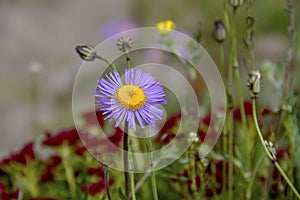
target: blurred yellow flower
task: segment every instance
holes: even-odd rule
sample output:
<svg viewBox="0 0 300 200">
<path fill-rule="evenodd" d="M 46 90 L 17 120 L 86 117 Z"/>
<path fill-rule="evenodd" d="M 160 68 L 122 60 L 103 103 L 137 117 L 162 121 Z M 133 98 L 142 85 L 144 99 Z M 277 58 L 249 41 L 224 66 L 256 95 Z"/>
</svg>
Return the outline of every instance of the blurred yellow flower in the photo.
<svg viewBox="0 0 300 200">
<path fill-rule="evenodd" d="M 174 28 L 175 30 L 176 24 L 171 20 L 165 20 L 167 21 L 162 21 L 157 23 L 156 26 L 160 33 L 160 34 L 165 35 L 169 34 Z"/>
</svg>

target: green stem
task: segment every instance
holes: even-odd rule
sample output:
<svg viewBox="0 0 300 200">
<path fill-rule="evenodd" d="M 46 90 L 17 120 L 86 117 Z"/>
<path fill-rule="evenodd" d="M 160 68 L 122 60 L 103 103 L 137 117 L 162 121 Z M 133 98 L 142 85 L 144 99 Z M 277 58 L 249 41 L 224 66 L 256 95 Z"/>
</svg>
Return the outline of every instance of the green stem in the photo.
<svg viewBox="0 0 300 200">
<path fill-rule="evenodd" d="M 129 52 L 127 51 L 126 51 L 126 56 L 127 66 L 130 71 L 131 67 Z"/>
<path fill-rule="evenodd" d="M 109 167 L 107 166 L 105 166 L 105 172 L 104 177 L 105 183 L 106 193 L 109 200 L 111 200 L 111 197 L 109 189 Z"/>
<path fill-rule="evenodd" d="M 129 122 L 125 121 L 124 129 L 123 142 L 123 147 L 124 153 L 123 151 L 124 173 L 125 189 L 126 198 L 127 197 L 129 197 L 130 190 L 129 187 L 129 175 L 128 170 L 129 172 L 128 161 L 128 123 Z"/>
<path fill-rule="evenodd" d="M 147 138 L 145 140 L 145 144 L 147 152 L 147 154 L 148 152 L 150 157 L 149 160 L 149 164 L 151 172 L 151 178 L 152 188 L 153 198 L 154 200 L 158 200 L 158 197 L 156 183 L 155 172 L 153 168 L 153 163 L 152 146 L 151 139 L 147 130 L 145 126 L 145 133 Z"/>
<path fill-rule="evenodd" d="M 76 199 L 76 187 L 75 182 L 74 171 L 72 166 L 70 163 L 71 153 L 70 148 L 66 142 L 63 142 L 60 154 L 61 154 L 63 165 L 65 172 L 67 180 L 67 184 L 68 182 L 70 192 L 72 199 Z"/>
<path fill-rule="evenodd" d="M 116 66 L 112 63 L 110 62 L 106 59 L 97 55 L 96 58 L 98 58 L 98 59 L 103 61 L 109 65 L 113 70 L 117 70 Z"/>
<path fill-rule="evenodd" d="M 225 80 L 225 73 L 226 75 L 225 70 L 225 64 L 224 47 L 223 43 L 220 43 L 219 46 L 220 62 L 221 74 L 223 79 Z"/>
<path fill-rule="evenodd" d="M 130 184 L 131 194 L 132 200 L 136 200 L 135 189 L 134 175 L 133 170 L 133 164 L 132 149 L 130 142 L 130 139 L 128 142 L 129 160 L 128 158 L 129 164 L 129 170 Z"/>
<path fill-rule="evenodd" d="M 235 76 L 238 94 L 239 103 L 240 113 L 241 113 L 242 125 L 244 133 L 246 133 L 247 129 L 247 122 L 244 105 L 244 101 L 242 88 L 240 76 L 238 60 L 237 59 L 237 54 L 236 35 L 236 15 L 237 9 L 235 8 L 233 8 L 232 25 L 232 33 L 231 38 L 232 36 L 232 63 Z M 246 170 L 249 171 L 251 170 L 250 145 L 249 143 L 250 139 L 250 135 L 248 134 L 246 134 L 246 154 Z"/>
<path fill-rule="evenodd" d="M 226 189 L 226 179 L 227 181 L 226 177 L 227 173 L 226 169 L 227 155 L 227 149 L 228 143 L 227 132 L 228 134 L 227 124 L 224 125 L 223 134 L 223 160 L 222 171 L 223 179 L 223 183 L 222 187 L 224 192 Z"/>
<path fill-rule="evenodd" d="M 226 6 L 226 0 L 222 0 L 223 8 L 223 17 L 225 25 L 227 30 L 231 30 L 230 29 L 229 19 Z"/>
<path fill-rule="evenodd" d="M 256 112 L 256 100 L 254 97 L 252 100 L 252 105 L 253 115 L 255 126 L 261 142 L 267 155 L 272 162 L 273 162 L 275 166 L 283 177 L 298 199 L 300 199 L 300 196 L 298 192 L 294 186 L 291 182 L 290 180 L 282 169 L 277 160 L 270 152 L 265 143 L 261 132 L 259 127 Z"/>
<path fill-rule="evenodd" d="M 228 149 L 229 157 L 229 162 L 228 169 L 229 167 L 228 178 L 228 186 L 229 184 L 228 198 L 229 200 L 233 199 L 233 159 L 233 141 L 234 133 L 233 115 L 232 108 L 229 112 L 228 120 L 229 138 L 229 151 Z"/>
<path fill-rule="evenodd" d="M 235 44 L 235 36 L 234 32 L 235 22 L 231 25 L 233 26 L 231 33 L 230 31 L 231 36 L 230 41 L 230 56 L 229 60 L 228 79 L 228 88 L 227 92 L 228 98 L 227 102 L 228 106 L 228 127 L 228 152 L 229 156 L 228 175 L 228 199 L 231 200 L 233 197 L 233 143 L 234 131 L 233 110 L 233 66 L 235 59 L 236 61 Z"/>
<path fill-rule="evenodd" d="M 222 186 L 224 192 L 226 188 L 226 174 L 227 176 L 226 168 L 226 164 L 227 158 L 226 160 L 227 148 L 228 143 L 227 138 L 227 124 L 225 124 L 224 127 L 223 131 L 222 144 L 223 150 L 222 148 L 223 154 L 223 158 L 224 156 L 222 169 L 223 179 L 223 184 Z M 220 54 L 220 63 L 221 73 L 223 80 L 224 80 L 228 79 L 226 78 L 225 63 L 224 46 L 223 42 L 222 44 L 221 42 L 219 46 Z"/>
</svg>

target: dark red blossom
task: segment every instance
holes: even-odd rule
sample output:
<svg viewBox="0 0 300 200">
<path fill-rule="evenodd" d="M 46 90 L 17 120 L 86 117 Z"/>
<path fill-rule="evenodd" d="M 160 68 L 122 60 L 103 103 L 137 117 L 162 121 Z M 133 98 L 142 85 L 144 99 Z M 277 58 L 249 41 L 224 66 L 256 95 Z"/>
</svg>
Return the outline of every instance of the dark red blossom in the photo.
<svg viewBox="0 0 300 200">
<path fill-rule="evenodd" d="M 264 108 L 262 112 L 262 116 L 265 116 L 273 113 L 273 111 L 272 110 L 268 108 Z"/>
<path fill-rule="evenodd" d="M 55 178 L 54 177 L 52 170 L 48 169 L 46 169 L 42 174 L 40 177 L 40 182 L 46 182 L 51 181 Z"/>
<path fill-rule="evenodd" d="M 104 176 L 104 172 L 102 168 L 103 167 L 90 167 L 87 169 L 87 173 L 90 175 L 96 175 L 104 177 L 102 176 Z"/>
<path fill-rule="evenodd" d="M 171 130 L 178 124 L 178 122 L 181 118 L 181 113 L 177 113 L 168 118 L 167 120 L 162 128 L 159 133 L 156 139 L 156 141 L 162 141 L 164 143 L 168 143 L 172 140 L 171 139 L 175 137 Z"/>
<path fill-rule="evenodd" d="M 116 128 L 114 134 L 111 135 L 106 138 L 100 138 L 87 133 L 84 133 L 80 135 L 81 138 L 84 143 L 85 147 L 89 149 L 93 149 L 101 146 L 101 147 L 106 149 L 110 151 L 116 151 L 120 145 L 123 137 L 123 132 L 120 128 Z M 110 142 L 107 141 L 109 140 Z"/>
<path fill-rule="evenodd" d="M 277 152 L 276 153 L 277 158 L 290 158 L 290 154 L 288 150 L 289 149 L 283 148 L 278 148 Z"/>
<path fill-rule="evenodd" d="M 206 115 L 202 120 L 202 123 L 208 126 L 210 124 L 211 120 L 211 114 Z"/>
<path fill-rule="evenodd" d="M 28 161 L 33 160 L 35 159 L 34 146 L 33 142 L 29 142 L 31 143 L 26 144 L 22 149 L 8 157 L 3 159 L 0 163 L 1 164 L 10 164 L 11 162 L 15 162 L 26 165 Z"/>
<path fill-rule="evenodd" d="M 2 191 L 1 195 L 1 199 L 4 200 L 13 200 L 18 199 L 19 192 L 18 188 L 17 190 L 13 191 L 15 192 L 9 193 L 5 191 Z"/>
<path fill-rule="evenodd" d="M 47 166 L 48 169 L 52 169 L 56 167 L 62 162 L 61 158 L 57 155 L 55 155 L 50 158 L 51 161 Z"/>
<path fill-rule="evenodd" d="M 83 192 L 87 192 L 85 191 L 89 190 L 89 194 L 92 196 L 96 195 L 97 193 L 101 193 L 105 188 L 105 182 L 103 178 L 101 181 L 93 183 L 87 186 L 87 185 L 82 186 L 82 188 L 81 188 Z M 114 182 L 114 181 L 111 177 L 109 180 L 109 186 L 111 186 Z"/>
<path fill-rule="evenodd" d="M 86 113 L 83 114 L 82 117 L 85 121 L 86 125 L 98 125 L 103 126 L 105 122 L 104 119 L 102 111 L 98 110 L 94 111 L 90 111 Z"/>
<path fill-rule="evenodd" d="M 252 116 L 253 114 L 252 109 L 252 105 L 251 101 L 244 101 L 244 107 L 246 116 Z M 235 110 L 234 108 L 233 114 L 233 118 L 236 120 L 241 120 L 241 115 L 240 108 L 236 108 Z"/>
<path fill-rule="evenodd" d="M 4 184 L 0 183 L 0 194 L 1 192 L 1 191 L 5 191 L 6 190 L 6 186 Z"/>
<path fill-rule="evenodd" d="M 60 157 L 56 155 L 55 155 L 50 158 L 50 162 L 46 167 L 45 171 L 41 174 L 40 179 L 41 183 L 42 182 L 52 181 L 54 177 L 53 170 L 55 168 L 59 165 L 62 161 Z"/>
<path fill-rule="evenodd" d="M 56 135 L 54 135 L 46 134 L 46 138 L 43 142 L 44 145 L 51 146 L 58 146 L 62 144 L 65 140 L 69 145 L 73 145 L 79 138 L 78 134 L 76 129 L 73 129 L 69 130 L 65 130 L 61 131 Z"/>
<path fill-rule="evenodd" d="M 84 154 L 83 153 L 87 150 L 85 146 L 78 146 L 75 151 L 76 154 L 80 156 Z"/>
<path fill-rule="evenodd" d="M 114 145 L 119 146 L 120 146 L 120 142 L 122 141 L 123 136 L 123 132 L 120 128 L 116 128 L 116 129 L 115 133 L 111 136 L 108 137 L 108 138 Z"/>
</svg>

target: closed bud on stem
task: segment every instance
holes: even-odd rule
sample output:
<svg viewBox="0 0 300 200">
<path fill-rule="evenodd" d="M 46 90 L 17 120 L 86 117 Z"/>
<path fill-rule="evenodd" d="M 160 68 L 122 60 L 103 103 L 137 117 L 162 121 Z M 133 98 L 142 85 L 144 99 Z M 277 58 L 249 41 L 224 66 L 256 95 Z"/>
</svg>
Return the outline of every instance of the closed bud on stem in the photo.
<svg viewBox="0 0 300 200">
<path fill-rule="evenodd" d="M 221 20 L 217 20 L 216 22 L 215 20 L 213 34 L 214 38 L 218 43 L 222 43 L 226 38 L 227 32 L 225 26 Z"/>
<path fill-rule="evenodd" d="M 236 9 L 244 4 L 245 0 L 229 0 L 229 4 Z"/>
<path fill-rule="evenodd" d="M 123 52 L 128 52 L 132 47 L 133 43 L 131 39 L 127 37 L 122 37 L 118 40 L 117 45 L 119 50 Z"/>
<path fill-rule="evenodd" d="M 260 73 L 259 70 L 251 70 L 248 75 L 249 75 L 249 77 L 247 85 L 251 91 L 251 98 L 255 98 L 259 95 L 261 88 L 261 78 L 262 78 Z"/>
<path fill-rule="evenodd" d="M 267 146 L 267 148 L 273 159 L 272 160 L 273 163 L 277 162 L 276 151 L 276 150 L 272 142 L 266 140 L 264 141 L 266 148 Z"/>
<path fill-rule="evenodd" d="M 92 47 L 85 45 L 81 46 L 76 46 L 75 51 L 79 54 L 80 58 L 86 61 L 91 61 L 95 60 L 98 56 L 96 52 Z"/>
</svg>

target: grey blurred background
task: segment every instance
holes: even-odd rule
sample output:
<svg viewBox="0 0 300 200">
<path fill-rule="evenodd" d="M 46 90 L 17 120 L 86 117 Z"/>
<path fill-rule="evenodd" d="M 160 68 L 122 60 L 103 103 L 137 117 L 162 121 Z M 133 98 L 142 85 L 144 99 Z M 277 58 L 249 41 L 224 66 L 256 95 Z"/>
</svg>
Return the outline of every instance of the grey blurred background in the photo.
<svg viewBox="0 0 300 200">
<path fill-rule="evenodd" d="M 203 38 L 202 43 L 214 59 L 218 59 L 216 46 L 211 36 L 214 20 L 221 17 L 221 0 L 212 0 L 164 1 L 156 0 L 150 1 L 130 0 L 89 0 L 85 1 L 79 0 L 0 0 L 0 87 L 1 92 L 0 99 L 0 156 L 20 147 L 23 143 L 39 136 L 46 130 L 54 131 L 73 126 L 71 106 L 71 97 L 74 78 L 82 60 L 75 54 L 74 47 L 79 44 L 89 44 L 94 46 L 114 33 L 131 28 L 147 26 L 153 26 L 159 21 L 171 19 L 176 22 L 178 30 L 190 35 L 197 30 L 197 22 L 202 21 Z M 257 18 L 256 43 L 255 52 L 258 63 L 268 60 L 275 62 L 284 57 L 288 45 L 287 28 L 288 17 L 283 10 L 284 1 L 267 0 L 255 6 L 253 10 Z M 244 19 L 247 8 L 243 8 L 240 13 L 242 19 Z M 240 20 L 241 31 L 245 30 L 244 20 Z M 35 119 L 33 124 L 31 118 Z"/>
</svg>

